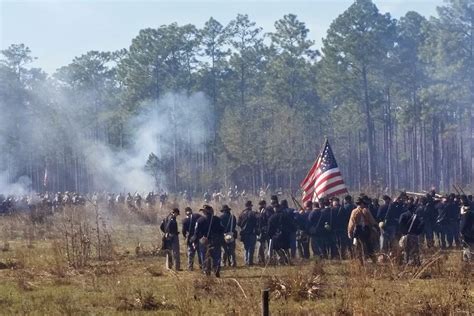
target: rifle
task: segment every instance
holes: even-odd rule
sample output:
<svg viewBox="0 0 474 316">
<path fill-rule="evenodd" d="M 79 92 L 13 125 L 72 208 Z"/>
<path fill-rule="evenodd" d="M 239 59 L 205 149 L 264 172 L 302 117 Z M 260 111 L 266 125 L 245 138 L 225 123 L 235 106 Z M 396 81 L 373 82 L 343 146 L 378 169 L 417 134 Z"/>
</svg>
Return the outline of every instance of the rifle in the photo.
<svg viewBox="0 0 474 316">
<path fill-rule="evenodd" d="M 457 187 L 453 184 L 454 185 L 452 185 L 456 192 L 459 197 L 461 194 Z"/>
<path fill-rule="evenodd" d="M 270 261 L 271 258 L 271 256 L 273 249 L 273 239 L 270 239 L 269 241 L 268 252 L 267 254 Z"/>
<path fill-rule="evenodd" d="M 437 193 L 436 192 L 434 197 L 436 198 L 440 198 L 443 196 Z M 426 190 L 421 191 L 426 194 L 430 194 L 431 196 L 431 193 L 426 191 Z"/>
<path fill-rule="evenodd" d="M 423 193 L 411 192 L 404 192 L 408 195 L 420 196 L 421 197 L 422 197 L 427 195 Z"/>
<path fill-rule="evenodd" d="M 267 184 L 267 185 L 265 189 L 265 193 L 267 193 L 270 186 L 270 184 Z"/>
<path fill-rule="evenodd" d="M 297 201 L 293 195 L 291 195 L 291 197 L 293 201 L 293 202 L 295 205 L 300 210 L 304 209 L 303 208 L 299 202 Z"/>
<path fill-rule="evenodd" d="M 459 190 L 460 190 L 463 195 L 467 196 L 466 193 L 465 193 L 460 185 L 458 185 Z"/>
</svg>

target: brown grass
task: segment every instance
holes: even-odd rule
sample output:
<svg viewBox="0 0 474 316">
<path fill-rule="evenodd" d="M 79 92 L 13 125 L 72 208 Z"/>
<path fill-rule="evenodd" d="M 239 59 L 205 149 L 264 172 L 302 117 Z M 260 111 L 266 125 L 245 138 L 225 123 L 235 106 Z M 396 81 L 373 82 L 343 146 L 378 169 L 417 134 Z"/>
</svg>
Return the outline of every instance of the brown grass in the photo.
<svg viewBox="0 0 474 316">
<path fill-rule="evenodd" d="M 422 267 L 401 266 L 389 260 L 376 265 L 369 263 L 363 266 L 355 261 L 334 262 L 315 259 L 288 267 L 243 267 L 223 269 L 220 279 L 205 276 L 199 272 L 176 272 L 165 270 L 164 259 L 158 251 L 160 236 L 157 225 L 148 223 L 140 216 L 125 209 L 114 212 L 99 209 L 98 217 L 92 208 L 72 215 L 66 212 L 45 218 L 41 224 L 25 216 L 2 217 L 0 222 L 3 244 L 8 243 L 8 250 L 0 252 L 0 309 L 3 314 L 40 314 L 57 315 L 100 314 L 105 315 L 129 313 L 138 315 L 148 313 L 172 315 L 255 315 L 260 313 L 261 290 L 268 286 L 271 290 L 270 310 L 273 315 L 399 315 L 403 314 L 422 315 L 465 315 L 474 313 L 473 265 L 460 264 L 460 251 L 424 253 Z M 67 238 L 79 229 L 79 225 L 89 225 L 88 237 L 90 241 L 90 253 L 85 265 L 73 265 L 68 256 L 65 239 L 65 229 L 71 225 L 68 218 L 75 223 Z M 186 260 L 184 241 L 181 245 L 183 265 Z M 167 211 L 153 211 L 158 218 L 163 218 Z M 238 259 L 242 262 L 242 246 L 238 243 Z M 75 245 L 81 245 L 79 233 Z M 97 226 L 100 230 L 100 243 L 97 236 Z"/>
</svg>

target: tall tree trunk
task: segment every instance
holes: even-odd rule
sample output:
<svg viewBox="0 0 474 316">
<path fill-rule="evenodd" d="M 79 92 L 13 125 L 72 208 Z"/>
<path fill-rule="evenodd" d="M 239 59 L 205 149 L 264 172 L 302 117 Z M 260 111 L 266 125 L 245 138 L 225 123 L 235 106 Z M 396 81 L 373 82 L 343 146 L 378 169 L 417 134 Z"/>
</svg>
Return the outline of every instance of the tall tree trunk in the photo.
<svg viewBox="0 0 474 316">
<path fill-rule="evenodd" d="M 432 137 L 433 149 L 432 153 L 433 157 L 433 164 L 432 181 L 432 185 L 436 187 L 439 191 L 441 182 L 440 171 L 441 165 L 440 161 L 440 157 L 441 151 L 440 153 L 439 132 L 439 125 L 438 121 L 436 117 L 433 117 L 432 122 Z"/>
<path fill-rule="evenodd" d="M 374 129 L 370 111 L 370 103 L 368 87 L 367 70 L 365 64 L 362 69 L 363 84 L 364 94 L 364 110 L 366 119 L 367 135 L 367 139 L 368 171 L 368 178 L 369 186 L 372 186 L 374 184 L 375 176 L 375 159 L 374 161 L 375 154 L 375 150 L 373 141 Z"/>
<path fill-rule="evenodd" d="M 363 178 L 362 161 L 362 156 L 361 132 L 359 129 L 358 133 L 358 137 L 357 141 L 358 147 L 357 145 L 358 151 L 358 173 L 359 171 L 358 180 L 358 190 L 361 191 L 363 182 Z"/>
</svg>

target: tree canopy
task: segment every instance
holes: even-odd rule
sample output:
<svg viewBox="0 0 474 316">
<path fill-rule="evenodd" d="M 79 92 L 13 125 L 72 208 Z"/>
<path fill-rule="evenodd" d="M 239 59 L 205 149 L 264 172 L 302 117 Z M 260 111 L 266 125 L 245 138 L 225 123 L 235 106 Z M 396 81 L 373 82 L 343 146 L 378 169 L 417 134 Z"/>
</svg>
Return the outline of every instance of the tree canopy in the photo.
<svg viewBox="0 0 474 316">
<path fill-rule="evenodd" d="M 128 48 L 113 52 L 88 51 L 50 75 L 30 66 L 35 57 L 26 44 L 14 44 L 0 53 L 0 169 L 12 183 L 22 176 L 29 176 L 34 190 L 109 190 L 94 172 L 98 160 L 106 159 L 107 154 L 90 156 L 91 144 L 98 145 L 120 161 L 133 160 L 133 166 L 150 175 L 156 186 L 175 191 L 187 190 L 201 192 L 235 184 L 255 192 L 260 187 L 286 187 L 294 191 L 314 160 L 325 137 L 329 138 L 346 182 L 352 190 L 422 190 L 432 186 L 446 190 L 453 184 L 471 185 L 473 177 L 474 35 L 474 0 L 450 0 L 437 9 L 437 16 L 426 18 L 415 12 L 408 12 L 397 20 L 388 13 L 381 13 L 371 0 L 357 0 L 331 23 L 320 50 L 310 38 L 306 23 L 293 14 L 287 14 L 275 22 L 275 31 L 267 33 L 245 14 L 239 14 L 225 26 L 211 16 L 201 29 L 193 25 L 172 24 L 140 30 Z M 45 189 L 43 179 L 45 168 L 51 180 Z M 156 127 L 158 132 L 148 133 L 147 124 Z"/>
</svg>

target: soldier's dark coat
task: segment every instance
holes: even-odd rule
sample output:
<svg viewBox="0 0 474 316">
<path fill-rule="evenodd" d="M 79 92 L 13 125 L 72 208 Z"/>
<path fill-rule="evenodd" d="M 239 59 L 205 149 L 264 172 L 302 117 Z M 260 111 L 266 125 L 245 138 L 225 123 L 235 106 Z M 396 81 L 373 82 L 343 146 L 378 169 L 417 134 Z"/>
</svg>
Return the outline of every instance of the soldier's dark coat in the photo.
<svg viewBox="0 0 474 316">
<path fill-rule="evenodd" d="M 204 216 L 201 216 L 197 221 L 195 229 L 195 233 L 193 239 L 197 241 L 205 236 L 209 238 L 209 242 L 214 245 L 222 245 L 223 241 L 223 237 L 224 229 L 221 223 L 220 218 L 214 215 L 208 215 Z M 210 223 L 211 225 L 210 230 L 209 227 Z"/>
<path fill-rule="evenodd" d="M 201 216 L 200 214 L 194 214 L 193 212 L 189 218 L 185 218 L 182 222 L 182 231 L 183 235 L 186 239 L 188 244 L 192 243 L 191 242 L 190 240 L 193 235 L 194 235 L 196 223 L 197 221 Z"/>
<path fill-rule="evenodd" d="M 274 250 L 286 249 L 290 249 L 290 234 L 294 229 L 294 223 L 291 217 L 288 213 L 279 210 L 269 218 L 268 227 L 268 233 L 272 241 L 272 246 Z"/>
</svg>

